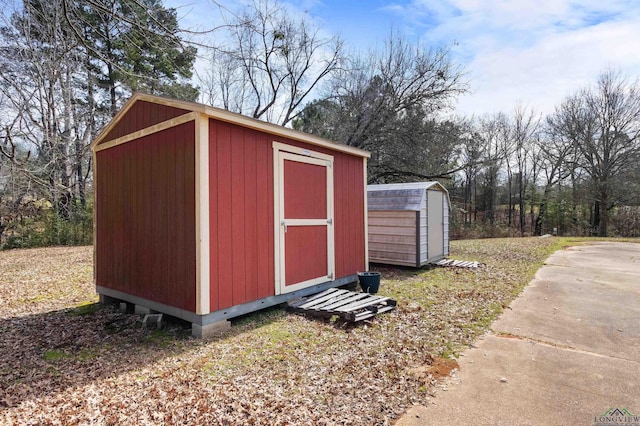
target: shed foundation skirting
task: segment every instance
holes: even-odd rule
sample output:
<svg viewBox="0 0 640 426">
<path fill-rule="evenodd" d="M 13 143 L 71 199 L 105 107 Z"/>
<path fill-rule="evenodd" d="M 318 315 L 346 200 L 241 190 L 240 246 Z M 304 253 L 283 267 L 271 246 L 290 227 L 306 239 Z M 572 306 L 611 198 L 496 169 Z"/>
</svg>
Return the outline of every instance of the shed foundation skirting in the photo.
<svg viewBox="0 0 640 426">
<path fill-rule="evenodd" d="M 204 337 L 208 335 L 209 325 L 215 325 L 214 329 L 219 328 L 219 323 L 235 317 L 283 303 L 297 298 L 306 296 L 323 291 L 330 288 L 346 285 L 358 281 L 358 275 L 354 274 L 349 276 L 319 284 L 296 291 L 276 296 L 272 296 L 220 310 L 204 315 L 198 315 L 192 312 L 174 307 L 97 285 L 97 291 L 100 297 L 100 302 L 104 304 L 123 301 L 147 308 L 151 311 L 160 312 L 192 323 L 192 332 L 195 337 Z"/>
<path fill-rule="evenodd" d="M 199 338 L 205 338 L 217 335 L 225 331 L 230 330 L 231 326 L 231 322 L 228 320 L 223 320 L 211 324 L 205 325 L 192 324 L 192 336 Z"/>
<path fill-rule="evenodd" d="M 146 305 L 140 305 L 136 304 L 134 307 L 134 314 L 139 315 L 146 315 L 158 313 L 145 306 Z"/>
</svg>

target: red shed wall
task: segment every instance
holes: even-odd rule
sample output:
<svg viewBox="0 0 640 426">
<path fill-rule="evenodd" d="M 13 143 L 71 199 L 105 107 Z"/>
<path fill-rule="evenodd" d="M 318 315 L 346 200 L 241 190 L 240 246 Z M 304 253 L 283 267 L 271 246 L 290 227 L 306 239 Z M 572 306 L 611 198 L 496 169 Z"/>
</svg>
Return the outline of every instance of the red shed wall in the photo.
<svg viewBox="0 0 640 426">
<path fill-rule="evenodd" d="M 190 112 L 186 110 L 165 105 L 138 100 L 131 107 L 117 124 L 109 132 L 100 143 L 104 143 L 143 129 Z"/>
<path fill-rule="evenodd" d="M 96 153 L 96 285 L 101 286 L 190 311 L 195 312 L 196 257 L 195 224 L 195 126 L 193 121 L 123 144 Z"/>
<path fill-rule="evenodd" d="M 213 311 L 275 295 L 274 273 L 273 140 L 334 156 L 335 238 L 336 279 L 354 274 L 365 269 L 364 193 L 363 158 L 276 136 L 232 124 L 209 119 L 210 197 L 210 309 Z"/>
</svg>

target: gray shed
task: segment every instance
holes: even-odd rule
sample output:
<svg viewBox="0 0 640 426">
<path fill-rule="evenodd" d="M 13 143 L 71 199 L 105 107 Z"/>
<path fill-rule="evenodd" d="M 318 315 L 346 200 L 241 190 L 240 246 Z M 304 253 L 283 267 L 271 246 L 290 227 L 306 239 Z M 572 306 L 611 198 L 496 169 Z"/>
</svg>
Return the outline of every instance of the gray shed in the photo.
<svg viewBox="0 0 640 426">
<path fill-rule="evenodd" d="M 420 267 L 426 264 L 442 259 L 449 255 L 449 220 L 450 202 L 447 189 L 438 182 L 417 182 L 413 183 L 368 185 L 368 249 L 370 262 Z"/>
</svg>

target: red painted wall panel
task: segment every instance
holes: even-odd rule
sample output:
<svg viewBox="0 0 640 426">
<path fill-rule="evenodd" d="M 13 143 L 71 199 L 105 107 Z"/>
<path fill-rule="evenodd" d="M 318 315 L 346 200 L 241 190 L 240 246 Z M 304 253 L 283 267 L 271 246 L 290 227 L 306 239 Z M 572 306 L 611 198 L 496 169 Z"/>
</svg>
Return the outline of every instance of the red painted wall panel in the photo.
<svg viewBox="0 0 640 426">
<path fill-rule="evenodd" d="M 233 283 L 242 283 L 232 287 L 232 304 L 234 305 L 243 303 L 247 301 L 246 294 L 246 265 L 245 261 L 246 251 L 245 242 L 246 232 L 246 223 L 253 218 L 246 216 L 245 203 L 245 193 L 252 191 L 251 184 L 245 185 L 245 172 L 246 168 L 244 142 L 244 133 L 241 128 L 233 127 L 231 130 L 231 168 L 232 172 L 231 181 L 231 198 L 230 202 L 231 214 L 231 256 L 232 278 Z"/>
<path fill-rule="evenodd" d="M 364 270 L 365 251 L 363 158 L 244 128 L 233 124 L 209 119 L 210 201 L 210 254 L 211 278 L 210 305 L 212 311 L 270 296 L 275 295 L 274 272 L 273 155 L 272 144 L 273 140 L 334 156 L 335 249 L 336 263 L 336 279 Z"/>
<path fill-rule="evenodd" d="M 257 158 L 256 177 L 257 202 L 256 209 L 257 233 L 256 238 L 261 242 L 257 250 L 258 262 L 257 275 L 258 299 L 275 294 L 274 269 L 275 259 L 273 233 L 274 226 L 273 167 L 273 158 L 272 139 L 269 135 L 256 133 Z"/>
<path fill-rule="evenodd" d="M 285 160 L 284 163 L 284 210 L 285 218 L 300 219 L 321 219 L 327 217 L 327 168 L 323 166 L 307 164 L 294 161 Z"/>
<path fill-rule="evenodd" d="M 115 139 L 145 128 L 179 116 L 191 112 L 186 110 L 139 100 L 129 109 L 125 115 L 107 135 L 101 142 L 102 143 Z"/>
<path fill-rule="evenodd" d="M 244 226 L 245 268 L 245 296 L 246 300 L 256 300 L 258 297 L 258 283 L 259 277 L 257 271 L 258 256 L 259 256 L 257 240 L 258 236 L 257 230 L 259 218 L 255 215 L 246 219 Z M 255 190 L 249 191 L 244 191 L 244 203 L 245 211 L 253 212 L 257 212 L 258 185 L 257 166 L 258 161 L 256 135 L 254 132 L 244 132 L 244 181 L 246 185 L 255 187 Z"/>
<path fill-rule="evenodd" d="M 327 226 L 311 226 L 295 227 L 289 227 L 285 235 L 285 244 L 287 253 L 285 263 L 285 285 L 290 285 L 327 275 Z M 308 243 L 313 240 L 313 244 Z"/>
<path fill-rule="evenodd" d="M 216 197 L 217 211 L 211 210 L 210 221 L 217 221 L 217 234 L 211 237 L 211 243 L 217 245 L 216 251 L 218 256 L 216 264 L 217 282 L 211 287 L 217 287 L 218 291 L 217 295 L 211 292 L 210 296 L 212 300 L 211 309 L 217 305 L 219 310 L 233 305 L 233 290 L 232 249 L 232 214 L 242 214 L 242 212 L 232 212 L 231 202 L 232 198 L 232 182 L 231 151 L 231 126 L 218 126 L 214 129 L 210 129 L 210 137 L 216 138 L 215 147 L 210 145 L 210 159 L 212 151 L 216 152 L 217 163 L 215 168 L 216 174 L 213 173 L 214 168 L 210 167 L 210 198 Z M 212 273 L 215 266 L 211 266 Z M 211 280 L 213 281 L 213 272 Z"/>
<path fill-rule="evenodd" d="M 195 311 L 195 252 L 196 248 L 195 229 L 195 127 L 193 121 L 125 144 L 97 152 L 96 185 L 97 238 L 96 251 L 96 285 L 109 288 L 190 311 Z"/>
</svg>

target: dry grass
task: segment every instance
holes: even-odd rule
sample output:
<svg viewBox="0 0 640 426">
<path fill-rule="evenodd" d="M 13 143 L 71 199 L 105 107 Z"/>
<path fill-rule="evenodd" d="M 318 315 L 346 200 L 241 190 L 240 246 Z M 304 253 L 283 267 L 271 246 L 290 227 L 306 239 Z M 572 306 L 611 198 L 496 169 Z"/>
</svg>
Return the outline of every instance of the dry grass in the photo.
<svg viewBox="0 0 640 426">
<path fill-rule="evenodd" d="M 380 293 L 398 299 L 398 309 L 357 326 L 308 319 L 273 308 L 236 320 L 231 331 L 213 340 L 197 340 L 189 337 L 190 328 L 175 323 L 164 330 L 151 332 L 142 329 L 139 317 L 97 305 L 92 281 L 91 248 L 56 248 L 0 252 L 0 424 L 339 424 L 360 425 L 391 424 L 413 403 L 422 403 L 434 393 L 436 381 L 429 366 L 442 357 L 453 358 L 485 331 L 493 320 L 522 289 L 549 254 L 569 242 L 555 238 L 528 238 L 453 242 L 452 251 L 457 258 L 482 262 L 486 265 L 477 270 L 439 268 L 416 270 L 406 268 L 374 267 L 384 273 Z"/>
<path fill-rule="evenodd" d="M 92 250 L 88 247 L 55 247 L 42 249 L 14 250 L 0 252 L 0 319 L 28 314 L 41 313 L 76 305 L 83 302 L 96 302 L 97 298 L 92 281 Z"/>
</svg>

